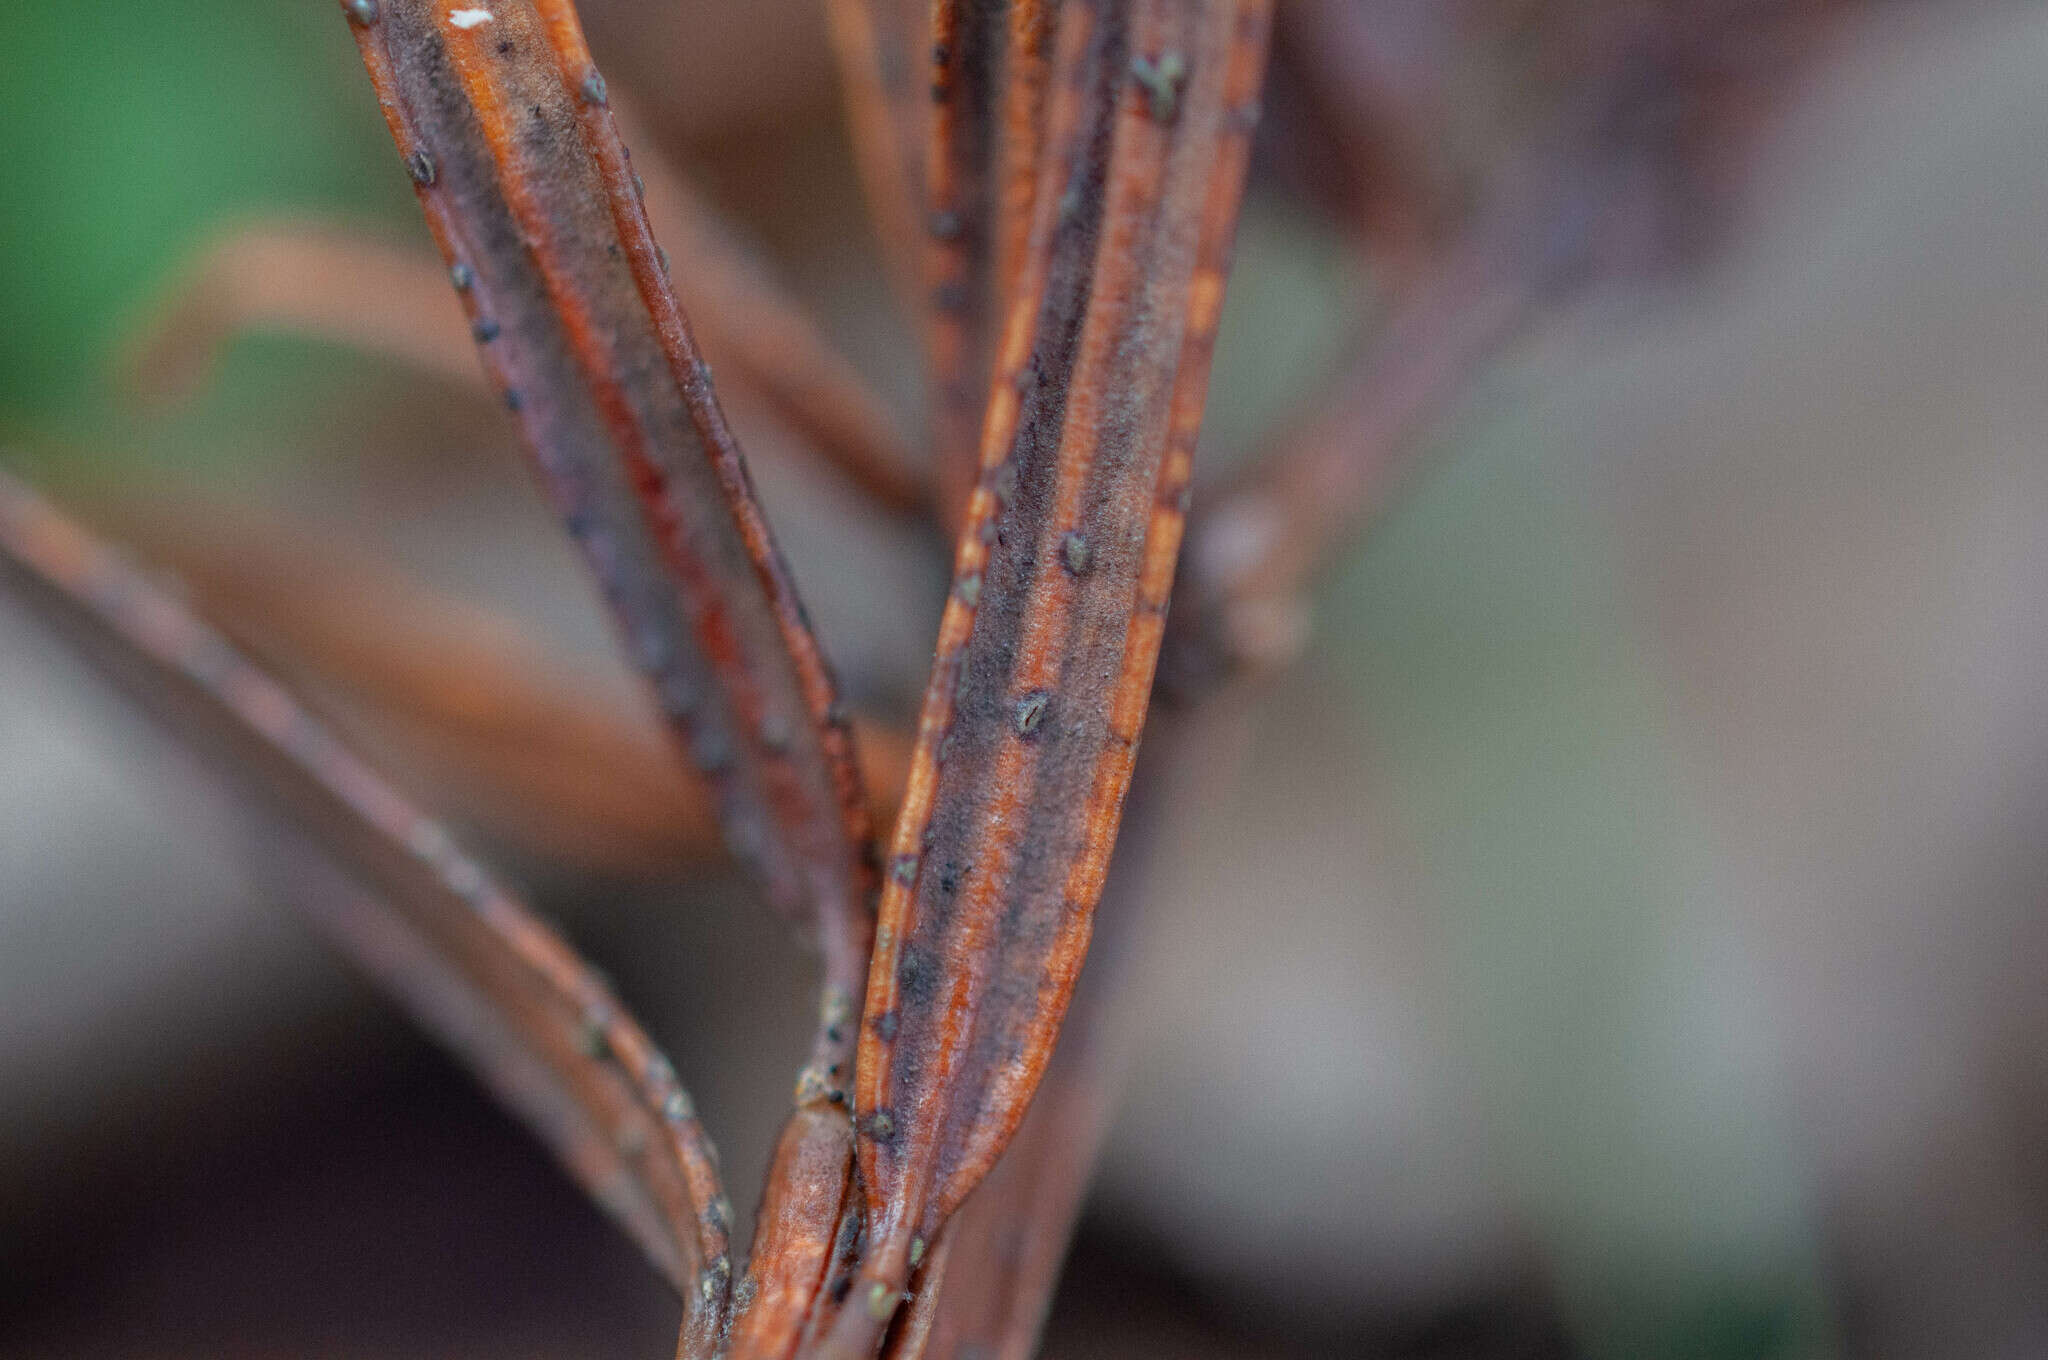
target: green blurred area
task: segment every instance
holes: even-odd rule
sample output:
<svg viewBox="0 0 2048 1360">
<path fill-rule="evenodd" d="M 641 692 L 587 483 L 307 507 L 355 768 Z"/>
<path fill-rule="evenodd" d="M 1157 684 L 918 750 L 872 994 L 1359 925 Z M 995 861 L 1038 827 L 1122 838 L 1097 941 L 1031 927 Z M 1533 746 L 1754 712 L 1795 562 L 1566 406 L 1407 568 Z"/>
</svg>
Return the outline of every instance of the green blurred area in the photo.
<svg viewBox="0 0 2048 1360">
<path fill-rule="evenodd" d="M 144 420 L 115 389 L 109 374 L 123 330 L 157 295 L 170 271 L 222 224 L 251 212 L 308 206 L 408 222 L 411 201 L 360 75 L 345 22 L 333 5 L 236 0 L 205 5 L 96 0 L 91 4 L 12 7 L 0 56 L 0 268 L 0 426 L 11 462 L 102 461 L 111 467 L 139 458 L 236 458 L 277 453 L 261 436 L 289 413 L 337 393 L 304 347 L 234 357 L 218 391 L 173 421 Z"/>
<path fill-rule="evenodd" d="M 1603 383 L 1585 354 L 1513 362 L 1325 593 L 1334 670 L 1352 690 L 1357 724 L 1413 854 L 1444 951 L 1454 1044 L 1478 1084 L 1499 1172 L 1538 1233 L 1553 1282 L 1589 1356 L 1751 1360 L 1832 1355 L 1830 1312 L 1816 1271 L 1811 1196 L 1786 1134 L 1742 1049 L 1756 1038 L 1734 1023 L 1715 973 L 1722 944 L 1700 931 L 1702 835 L 1681 788 L 1661 683 L 1631 627 L 1625 571 L 1579 449 L 1589 434 L 1576 407 Z"/>
</svg>

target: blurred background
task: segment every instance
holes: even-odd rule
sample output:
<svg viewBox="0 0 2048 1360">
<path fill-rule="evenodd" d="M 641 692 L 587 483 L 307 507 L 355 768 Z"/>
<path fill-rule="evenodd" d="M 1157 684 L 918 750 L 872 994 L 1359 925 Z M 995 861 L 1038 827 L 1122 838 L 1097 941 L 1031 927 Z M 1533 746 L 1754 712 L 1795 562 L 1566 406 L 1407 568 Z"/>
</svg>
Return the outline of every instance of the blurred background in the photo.
<svg viewBox="0 0 2048 1360">
<path fill-rule="evenodd" d="M 1317 594 L 1306 654 L 1173 734 L 1169 801 L 1147 828 L 1143 921 L 1113 998 L 1129 1078 L 1045 1345 L 1049 1357 L 2044 1357 L 2048 1341 L 2048 231 L 2048 11 L 2020 0 L 1874 6 L 1813 64 L 1753 151 L 1712 255 L 1685 272 L 1592 291 L 1490 370 L 1399 499 Z M 306 928 L 243 815 L 27 615 L 0 601 L 0 1355 L 566 1356 L 670 1353 L 677 1309 L 666 1287 L 525 1136 Z M 261 332 L 190 344 L 194 376 L 167 393 L 135 378 L 135 350 L 219 234 L 258 215 L 315 214 L 363 237 L 424 250 L 426 234 L 333 4 L 101 0 L 9 10 L 0 67 L 0 463 L 83 516 L 198 574 L 395 570 L 528 626 L 594 686 L 632 698 L 591 592 L 530 489 L 510 422 L 474 384 L 341 344 Z M 919 417 L 915 355 L 863 221 L 817 7 L 741 0 L 587 0 L 592 46 L 679 162 L 751 237 L 910 429 Z M 809 965 L 721 867 L 631 872 L 592 847 L 522 826 L 367 719 L 363 738 L 404 783 L 457 819 L 608 974 L 677 1060 L 719 1142 L 735 1199 L 750 1199 L 807 1025 Z M 820 629 L 863 714 L 906 727 L 925 674 L 946 557 L 821 476 L 770 410 L 735 393 L 731 410 Z M 1224 467 L 1317 389 L 1371 302 L 1344 243 L 1269 156 L 1254 173 L 1202 456 Z M 361 720 L 341 684 L 314 697 Z"/>
</svg>

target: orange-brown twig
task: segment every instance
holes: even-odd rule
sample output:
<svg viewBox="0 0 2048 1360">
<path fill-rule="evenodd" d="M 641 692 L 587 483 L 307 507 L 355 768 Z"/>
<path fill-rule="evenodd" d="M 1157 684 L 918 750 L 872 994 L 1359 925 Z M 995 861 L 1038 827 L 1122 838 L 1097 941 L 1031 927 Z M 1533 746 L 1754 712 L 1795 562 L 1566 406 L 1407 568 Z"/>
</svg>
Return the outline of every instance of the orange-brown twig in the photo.
<svg viewBox="0 0 2048 1360">
<path fill-rule="evenodd" d="M 493 7 L 455 10 L 421 0 L 387 0 L 351 17 L 367 69 L 482 345 L 535 454 L 545 486 L 604 589 L 628 645 L 715 791 L 724 836 L 779 908 L 799 921 L 824 948 L 828 991 L 843 1008 L 857 996 L 870 927 L 867 819 L 843 713 L 673 295 L 608 106 L 608 96 L 567 0 L 500 0 Z M 802 1092 L 821 1101 L 842 1087 L 851 1038 L 821 1023 Z"/>
<path fill-rule="evenodd" d="M 1003 57 L 996 112 L 999 119 L 995 185 L 990 197 L 993 213 L 990 274 L 991 316 L 999 323 L 1012 305 L 1029 238 L 1042 151 L 1055 10 L 1046 0 L 1016 0 L 1006 7 Z"/>
<path fill-rule="evenodd" d="M 927 1348 L 937 1356 L 981 1355 L 986 1360 L 1029 1360 L 1034 1354 L 1130 1056 L 1122 996 L 1134 962 L 1153 927 L 1175 928 L 1172 920 L 1151 921 L 1147 901 L 1164 823 L 1198 760 L 1205 778 L 1217 774 L 1218 740 L 1243 720 L 1243 705 L 1216 705 L 1203 720 L 1154 711 L 1132 786 L 1088 961 L 1042 1081 L 1010 1145 L 944 1231 L 932 1254 L 945 1260 L 943 1290 L 930 1291 L 914 1282 L 920 1308 L 936 1293 Z M 898 1353 L 893 1335 L 883 1360 L 909 1360 L 915 1351 Z"/>
<path fill-rule="evenodd" d="M 194 258 L 164 300 L 127 341 L 120 365 L 128 388 L 157 401 L 181 396 L 199 384 L 216 352 L 238 333 L 270 331 L 329 340 L 390 357 L 467 387 L 487 382 L 459 302 L 444 293 L 448 271 L 427 254 L 380 241 L 373 231 L 310 215 L 249 221 L 219 234 Z M 706 354 L 743 390 L 756 396 L 821 460 L 878 503 L 898 513 L 923 513 L 931 504 L 926 472 L 909 454 L 889 413 L 708 202 L 658 155 L 643 151 L 637 162 L 644 173 L 650 217 L 663 248 L 689 265 L 680 294 L 693 313 L 707 319 L 698 332 Z"/>
<path fill-rule="evenodd" d="M 370 230 L 337 221 L 295 216 L 249 221 L 219 232 L 184 268 L 162 302 L 125 342 L 120 364 L 124 385 L 148 399 L 165 400 L 186 395 L 204 379 L 220 347 L 245 331 L 271 331 L 327 339 L 394 358 L 454 382 L 473 385 L 483 377 L 460 308 L 443 300 L 447 274 L 430 256 L 385 243 Z"/>
<path fill-rule="evenodd" d="M 1041 1075 L 1083 955 L 1151 686 L 1263 60 L 1267 8 L 1252 2 L 1069 5 L 1060 16 L 1049 127 L 1030 243 L 990 393 L 979 481 L 970 504 L 885 885 L 860 1053 L 858 1106 L 868 1248 L 853 1295 L 819 1354 L 864 1355 L 893 1314 L 913 1264 L 1008 1142 Z"/>
<path fill-rule="evenodd" d="M 306 713 L 284 689 L 241 658 L 221 637 L 96 541 L 13 482 L 0 477 L 0 584 L 48 618 L 88 659 L 167 719 L 167 727 L 213 765 L 258 810 L 296 827 L 323 856 L 372 893 L 322 912 L 322 922 L 359 963 L 469 1064 L 506 1105 L 524 1119 L 689 1300 L 692 1331 L 713 1333 L 722 1323 L 730 1215 L 708 1140 L 669 1063 L 576 953 L 456 848 L 439 825 L 420 813 Z"/>
<path fill-rule="evenodd" d="M 1041 1083 L 1011 1143 L 942 1234 L 931 1255 L 945 1266 L 943 1280 L 914 1281 L 915 1302 L 931 1311 L 924 1347 L 937 1355 L 983 1354 L 993 1360 L 1028 1360 L 1033 1354 L 1108 1123 L 1112 1102 L 1112 1070 L 1099 1017 L 1085 1011 L 1078 997 Z M 908 1360 L 920 1350 L 891 1344 L 888 1360 Z"/>
<path fill-rule="evenodd" d="M 262 522 L 184 505 L 111 508 L 123 539 L 175 570 L 198 611 L 317 705 L 352 742 L 409 778 L 434 803 L 501 839 L 577 866 L 614 875 L 675 874 L 720 853 L 710 792 L 680 758 L 641 687 L 624 670 L 556 654 L 512 617 L 436 589 L 340 538 L 299 523 Z M 873 817 L 892 817 L 910 752 L 904 733 L 856 718 L 857 747 Z"/>
<path fill-rule="evenodd" d="M 826 956 L 816 1035 L 772 1162 L 751 1257 L 736 1281 L 712 1153 L 671 1070 L 587 967 L 281 689 L 173 602 L 27 494 L 0 479 L 0 585 L 31 602 L 233 779 L 290 865 L 350 886 L 310 905 L 323 925 L 532 1124 L 688 1297 L 678 1360 L 917 1360 L 930 1351 L 1023 1360 L 1033 1344 L 1107 1108 L 1100 1018 L 1076 994 L 1152 695 L 1192 696 L 1297 644 L 1303 591 L 1487 362 L 1576 283 L 1682 257 L 1766 97 L 1843 5 L 1837 0 L 1562 5 L 1535 23 L 1527 0 L 1467 0 L 1364 21 L 1340 0 L 1293 0 L 1279 61 L 1298 118 L 1288 149 L 1340 168 L 1330 204 L 1372 258 L 1391 316 L 1311 416 L 1187 521 L 1191 469 L 1261 80 L 1271 0 L 829 0 L 867 192 L 929 356 L 936 472 L 920 475 L 884 409 L 687 186 L 650 153 L 635 173 L 570 0 L 340 0 L 462 305 L 443 319 L 411 311 L 433 270 L 302 226 L 258 226 L 214 253 L 134 366 L 161 386 L 238 325 L 275 324 L 374 346 L 466 379 L 469 332 L 672 729 L 709 781 L 705 798 L 637 704 L 565 672 L 510 627 L 326 560 L 312 577 L 228 544 L 199 594 L 234 630 L 460 789 L 524 838 L 673 861 L 717 832 Z M 860 778 L 847 721 L 668 278 L 649 213 L 664 222 L 713 353 L 877 501 L 964 524 L 882 895 L 864 796 L 899 776 Z M 1167 622 L 1184 530 L 1192 548 Z"/>
<path fill-rule="evenodd" d="M 1192 702 L 1234 676 L 1290 661 L 1306 637 L 1304 591 L 1313 578 L 1386 500 L 1434 424 L 1470 387 L 1476 374 L 1526 321 L 1540 284 L 1489 249 L 1462 253 L 1419 286 L 1363 348 L 1299 427 L 1290 430 L 1245 475 L 1204 502 L 1194 517 L 1159 677 L 1161 690 L 1179 703 Z"/>
<path fill-rule="evenodd" d="M 922 75 L 930 40 L 930 0 L 826 0 L 828 27 L 838 67 L 850 136 L 867 206 L 893 286 L 909 317 L 922 318 L 926 154 L 929 104 Z"/>
<path fill-rule="evenodd" d="M 999 9 L 970 0 L 938 0 L 933 5 L 933 114 L 927 163 L 929 189 L 924 309 L 940 518 L 949 531 L 957 528 L 977 473 L 982 418 L 995 344 L 1024 260 L 1039 177 L 1053 19 L 1044 0 L 1022 0 Z"/>
<path fill-rule="evenodd" d="M 844 1106 L 800 1107 L 783 1130 L 770 1165 L 745 1274 L 738 1294 L 728 1353 L 731 1360 L 788 1360 L 817 1326 L 820 1312 L 833 1302 L 829 1286 L 838 1258 L 850 1251 L 859 1225 L 853 1123 Z"/>
</svg>

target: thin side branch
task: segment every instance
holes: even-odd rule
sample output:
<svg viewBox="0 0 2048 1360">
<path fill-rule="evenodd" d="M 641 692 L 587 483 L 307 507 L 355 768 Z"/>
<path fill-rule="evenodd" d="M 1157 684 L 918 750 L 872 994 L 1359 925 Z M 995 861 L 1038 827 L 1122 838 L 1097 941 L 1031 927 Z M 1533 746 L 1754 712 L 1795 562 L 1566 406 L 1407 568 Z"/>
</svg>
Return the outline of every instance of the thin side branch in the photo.
<svg viewBox="0 0 2048 1360">
<path fill-rule="evenodd" d="M 378 240 L 374 230 L 303 214 L 253 220 L 223 231 L 197 254 L 164 299 L 127 339 L 120 364 L 124 385 L 146 399 L 164 401 L 187 395 L 203 381 L 221 347 L 245 332 L 269 332 L 322 339 L 383 355 L 467 388 L 487 383 L 470 325 L 457 301 L 444 293 L 448 270 L 429 255 Z M 754 394 L 821 460 L 876 503 L 899 514 L 922 514 L 930 509 L 929 477 L 906 448 L 888 411 L 712 205 L 657 155 L 644 151 L 639 158 L 651 217 L 663 249 L 688 265 L 680 292 L 692 313 L 706 320 L 698 329 L 705 352 L 742 390 Z"/>
<path fill-rule="evenodd" d="M 828 28 L 837 63 L 849 130 L 868 213 L 874 224 L 893 287 L 909 318 L 922 317 L 926 157 L 930 102 L 921 79 L 930 43 L 930 0 L 825 0 Z"/>
<path fill-rule="evenodd" d="M 176 572 L 197 611 L 318 707 L 352 743 L 411 781 L 433 804 L 503 840 L 592 871 L 633 876 L 676 874 L 722 854 L 711 794 L 680 757 L 645 692 L 626 671 L 557 653 L 508 615 L 433 588 L 355 544 L 302 523 L 251 521 L 193 505 L 113 508 L 118 536 Z M 892 818 L 909 758 L 908 734 L 856 718 L 857 747 L 872 817 Z"/>
<path fill-rule="evenodd" d="M 348 222 L 296 215 L 244 222 L 221 231 L 183 267 L 164 299 L 124 341 L 120 364 L 122 385 L 146 400 L 167 401 L 187 396 L 203 383 L 225 343 L 250 331 L 320 338 L 388 357 L 456 384 L 476 385 L 483 377 L 460 308 L 441 304 L 447 273 L 429 255 L 390 244 Z"/>
<path fill-rule="evenodd" d="M 1291 430 L 1237 482 L 1204 501 L 1195 514 L 1159 677 L 1161 690 L 1179 704 L 1194 702 L 1239 675 L 1273 668 L 1292 659 L 1306 640 L 1305 589 L 1388 499 L 1437 423 L 1533 314 L 1540 283 L 1507 265 L 1494 250 L 1460 254 L 1422 282 L 1344 371 L 1301 425 Z"/>
<path fill-rule="evenodd" d="M 992 316 L 1000 321 L 1013 305 L 1029 239 L 1042 156 L 1056 8 L 1045 0 L 1015 0 L 1006 7 L 1005 42 L 997 104 L 1000 119 L 991 254 Z"/>
<path fill-rule="evenodd" d="M 708 1335 L 722 1323 L 730 1215 L 708 1139 L 669 1062 L 573 949 L 461 852 L 439 825 L 412 806 L 303 710 L 290 694 L 117 556 L 14 482 L 0 477 L 0 585 L 46 619 L 90 661 L 156 714 L 254 808 L 291 824 L 336 867 L 373 894 L 350 899 L 320 916 L 336 941 L 533 1129 L 689 1300 L 690 1329 Z"/>
<path fill-rule="evenodd" d="M 1273 57 L 1304 117 L 1289 130 L 1312 139 L 1321 155 L 1307 169 L 1318 181 L 1309 186 L 1386 277 L 1406 282 L 1438 246 L 1454 195 L 1447 146 L 1431 135 L 1446 125 L 1447 69 L 1460 16 L 1456 5 L 1370 7 L 1347 0 L 1287 0 L 1276 10 Z"/>
<path fill-rule="evenodd" d="M 1752 144 L 1759 119 L 1854 7 L 1818 0 L 1758 6 L 1744 0 L 1695 5 L 1566 7 L 1553 23 L 1530 26 L 1511 4 L 1480 5 L 1470 35 L 1512 73 L 1521 65 L 1552 71 L 1551 88 L 1516 127 L 1501 130 L 1508 147 L 1473 190 L 1467 218 L 1417 261 L 1395 268 L 1390 319 L 1366 341 L 1316 409 L 1236 483 L 1205 503 L 1194 528 L 1160 683 L 1178 702 L 1194 699 L 1233 677 L 1288 661 L 1306 639 L 1305 589 L 1382 506 L 1431 433 L 1504 346 L 1587 284 L 1649 265 L 1668 267 L 1711 239 L 1713 223 L 1700 207 L 1726 197 L 1709 188 Z M 1385 163 L 1380 213 L 1431 200 L 1430 183 L 1445 175 L 1416 144 L 1422 123 L 1413 106 L 1440 98 L 1423 75 L 1403 74 L 1390 46 L 1336 0 L 1296 0 L 1292 57 L 1311 76 L 1330 138 L 1367 166 Z M 1446 16 L 1430 10 L 1410 17 L 1423 48 L 1442 40 Z M 1399 233 L 1375 241 L 1399 255 Z"/>
</svg>

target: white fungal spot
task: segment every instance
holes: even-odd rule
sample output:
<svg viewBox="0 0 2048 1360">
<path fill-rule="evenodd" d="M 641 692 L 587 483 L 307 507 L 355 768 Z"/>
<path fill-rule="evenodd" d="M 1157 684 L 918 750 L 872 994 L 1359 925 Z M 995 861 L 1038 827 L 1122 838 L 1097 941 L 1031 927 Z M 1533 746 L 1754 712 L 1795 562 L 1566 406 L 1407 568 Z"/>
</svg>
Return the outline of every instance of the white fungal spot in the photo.
<svg viewBox="0 0 2048 1360">
<path fill-rule="evenodd" d="M 494 16 L 488 9 L 478 8 L 452 9 L 448 16 L 450 23 L 459 29 L 468 30 L 492 21 Z"/>
</svg>

